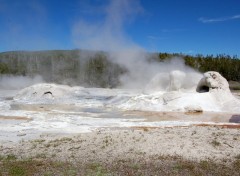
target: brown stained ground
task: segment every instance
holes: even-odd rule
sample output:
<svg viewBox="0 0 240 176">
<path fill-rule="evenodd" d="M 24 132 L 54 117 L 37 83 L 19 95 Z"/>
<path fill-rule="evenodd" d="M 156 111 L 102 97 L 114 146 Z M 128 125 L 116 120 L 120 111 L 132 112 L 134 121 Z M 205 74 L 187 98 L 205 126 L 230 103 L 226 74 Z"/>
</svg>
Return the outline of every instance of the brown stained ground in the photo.
<svg viewBox="0 0 240 176">
<path fill-rule="evenodd" d="M 24 120 L 28 121 L 32 119 L 31 118 L 20 116 L 4 116 L 0 115 L 0 120 L 23 120 L 24 122 Z"/>
<path fill-rule="evenodd" d="M 224 123 L 228 123 L 233 116 L 237 116 L 235 115 L 230 113 L 216 112 L 209 112 L 195 113 L 175 112 L 156 112 L 138 111 L 126 111 L 124 114 L 127 116 L 131 116 L 142 117 L 146 119 L 145 121 L 147 122 L 162 121 L 194 121 L 209 122 Z"/>
<path fill-rule="evenodd" d="M 236 129 L 240 129 L 240 124 L 213 124 L 215 125 L 211 124 L 193 124 L 189 126 L 175 126 L 159 127 L 154 127 L 138 126 L 130 127 L 131 129 L 138 130 L 148 131 L 153 130 L 164 128 L 166 129 L 167 127 L 167 129 L 178 128 L 190 128 L 194 126 L 201 127 L 211 127 L 218 128 L 216 127 L 223 128 Z"/>
</svg>

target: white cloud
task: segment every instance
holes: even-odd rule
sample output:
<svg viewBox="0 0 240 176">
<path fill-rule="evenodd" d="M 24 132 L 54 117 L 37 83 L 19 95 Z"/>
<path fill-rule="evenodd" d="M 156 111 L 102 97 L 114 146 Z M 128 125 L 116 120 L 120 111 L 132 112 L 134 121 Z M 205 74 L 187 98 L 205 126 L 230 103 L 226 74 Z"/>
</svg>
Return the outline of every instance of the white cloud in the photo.
<svg viewBox="0 0 240 176">
<path fill-rule="evenodd" d="M 161 40 L 165 39 L 165 37 L 161 37 L 152 35 L 148 35 L 147 38 L 150 40 Z"/>
<path fill-rule="evenodd" d="M 176 28 L 174 29 L 162 29 L 161 32 L 166 33 L 180 32 L 183 32 L 188 30 L 186 29 L 180 28 Z"/>
<path fill-rule="evenodd" d="M 199 18 L 199 21 L 203 23 L 207 23 L 222 22 L 232 20 L 240 19 L 240 15 L 235 15 L 233 16 L 227 17 L 213 18 L 202 18 L 204 17 Z"/>
<path fill-rule="evenodd" d="M 158 37 L 150 35 L 146 37 L 149 39 L 157 39 Z"/>
</svg>

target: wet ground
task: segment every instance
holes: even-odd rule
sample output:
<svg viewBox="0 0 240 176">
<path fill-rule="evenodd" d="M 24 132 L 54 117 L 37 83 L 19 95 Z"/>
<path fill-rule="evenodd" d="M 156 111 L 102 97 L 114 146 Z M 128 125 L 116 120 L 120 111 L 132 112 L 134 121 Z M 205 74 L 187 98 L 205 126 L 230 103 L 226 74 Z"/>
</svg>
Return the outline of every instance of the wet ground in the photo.
<svg viewBox="0 0 240 176">
<path fill-rule="evenodd" d="M 105 108 L 106 109 L 100 108 L 85 108 L 79 107 L 75 105 L 63 104 L 12 104 L 10 109 L 17 111 L 27 111 L 40 113 L 41 112 L 47 112 L 47 114 L 55 114 L 76 115 L 91 114 L 93 118 L 107 118 L 138 119 L 147 122 L 170 121 L 184 121 L 207 122 L 226 123 L 230 122 L 231 123 L 240 123 L 240 114 L 236 114 L 220 112 L 200 112 L 196 113 L 174 112 L 162 112 L 140 111 L 121 111 Z M 9 116 L 9 119 L 30 119 L 26 117 Z M 0 118 L 1 121 L 1 115 Z"/>
<path fill-rule="evenodd" d="M 196 125 L 217 125 L 227 127 L 238 127 L 240 123 L 240 114 L 236 114 L 220 112 L 207 112 L 195 113 L 173 112 L 162 112 L 140 111 L 126 111 L 105 107 L 84 107 L 74 104 L 66 104 L 62 103 L 54 104 L 30 104 L 20 103 L 13 100 L 14 91 L 4 91 L 0 93 L 0 103 L 3 103 L 0 107 L 0 140 L 18 140 L 28 138 L 33 138 L 44 133 L 79 133 L 88 132 L 100 128 L 157 128 Z"/>
</svg>

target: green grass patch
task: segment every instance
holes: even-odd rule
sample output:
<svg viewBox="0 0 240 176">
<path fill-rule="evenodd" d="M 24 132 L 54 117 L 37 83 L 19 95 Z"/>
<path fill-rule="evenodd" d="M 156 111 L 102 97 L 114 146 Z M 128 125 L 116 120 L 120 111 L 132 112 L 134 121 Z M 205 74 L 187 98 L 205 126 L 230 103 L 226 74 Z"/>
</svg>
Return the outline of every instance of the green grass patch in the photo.
<svg viewBox="0 0 240 176">
<path fill-rule="evenodd" d="M 215 139 L 211 141 L 211 145 L 214 147 L 217 147 L 221 145 L 222 144 Z"/>
<path fill-rule="evenodd" d="M 8 155 L 7 155 L 5 159 L 8 160 L 16 160 L 17 158 L 14 154 L 10 154 Z"/>
<path fill-rule="evenodd" d="M 16 166 L 14 165 L 10 167 L 9 170 L 9 175 L 14 176 L 22 176 L 26 175 L 26 171 L 25 168 L 24 168 L 20 166 Z"/>
<path fill-rule="evenodd" d="M 204 175 L 217 175 L 221 176 L 226 175 L 240 175 L 240 160 L 237 159 L 231 163 L 226 164 L 222 163 L 223 164 L 216 163 L 211 160 L 206 160 L 199 162 L 192 161 L 184 159 L 180 157 L 170 156 L 155 156 L 146 159 L 142 158 L 136 159 L 116 159 L 112 161 L 104 161 L 90 162 L 84 161 L 80 159 L 72 163 L 68 162 L 54 161 L 47 159 L 41 159 L 37 158 L 33 159 L 18 160 L 14 159 L 8 160 L 6 156 L 0 163 L 0 175 L 20 176 L 37 175 L 41 175 L 50 176 L 54 175 L 73 176 L 80 175 L 95 176 L 118 175 L 159 175 L 191 175 L 195 176 Z"/>
</svg>

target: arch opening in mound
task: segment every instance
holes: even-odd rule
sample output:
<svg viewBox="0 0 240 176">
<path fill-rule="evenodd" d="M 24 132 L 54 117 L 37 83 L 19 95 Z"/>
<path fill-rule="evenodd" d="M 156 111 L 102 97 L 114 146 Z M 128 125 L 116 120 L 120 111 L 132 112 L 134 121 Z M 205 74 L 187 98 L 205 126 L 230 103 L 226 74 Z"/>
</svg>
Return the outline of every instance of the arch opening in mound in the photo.
<svg viewBox="0 0 240 176">
<path fill-rule="evenodd" d="M 206 78 L 202 78 L 198 84 L 196 90 L 198 93 L 205 93 L 210 91 L 210 88 L 205 79 Z"/>
<path fill-rule="evenodd" d="M 208 86 L 204 85 L 201 85 L 203 86 L 199 86 L 197 89 L 197 92 L 200 93 L 210 92 L 209 91 L 210 88 Z"/>
<path fill-rule="evenodd" d="M 215 92 L 217 91 L 230 92 L 229 85 L 226 79 L 219 74 L 218 72 L 210 71 L 203 74 L 203 78 L 199 81 L 196 91 L 200 93 L 207 92 Z"/>
</svg>

